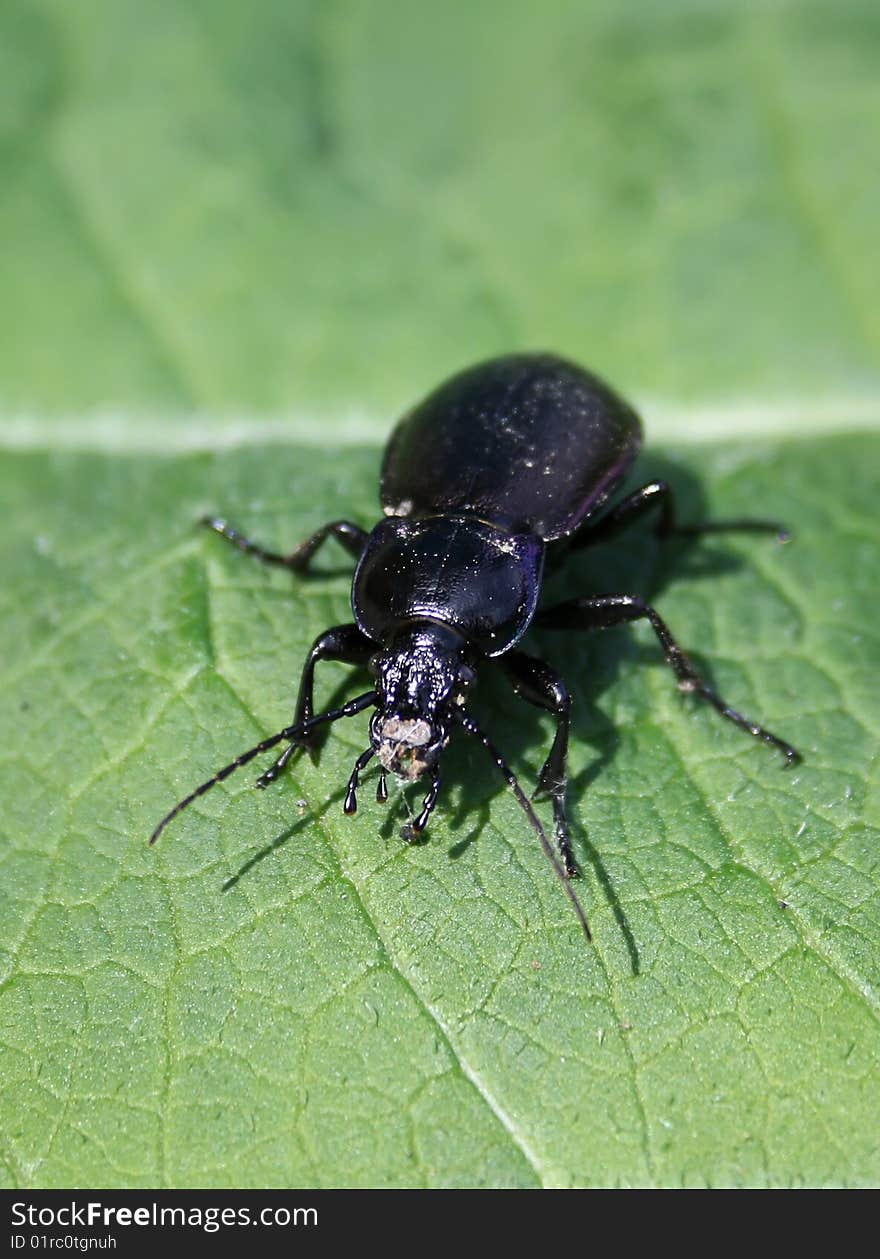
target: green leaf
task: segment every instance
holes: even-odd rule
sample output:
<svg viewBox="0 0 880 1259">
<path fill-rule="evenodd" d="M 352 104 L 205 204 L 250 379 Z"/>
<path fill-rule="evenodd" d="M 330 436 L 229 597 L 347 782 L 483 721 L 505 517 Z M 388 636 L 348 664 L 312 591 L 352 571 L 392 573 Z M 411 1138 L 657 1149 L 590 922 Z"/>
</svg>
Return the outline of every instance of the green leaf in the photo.
<svg viewBox="0 0 880 1259">
<path fill-rule="evenodd" d="M 794 543 L 720 538 L 668 553 L 640 534 L 571 564 L 565 589 L 654 589 L 660 610 L 730 699 L 802 748 L 805 765 L 785 773 L 778 757 L 679 694 L 649 632 L 544 636 L 541 645 L 571 680 L 577 708 L 570 797 L 595 945 L 587 947 L 564 895 L 515 803 L 469 747 L 450 750 L 443 805 L 422 847 L 401 844 L 402 801 L 376 806 L 367 780 L 356 819 L 344 818 L 340 803 L 351 762 L 366 742 L 365 717 L 338 724 L 316 768 L 305 757 L 272 792 L 253 793 L 251 767 L 179 816 L 152 850 L 145 839 L 167 807 L 235 755 L 290 720 L 298 669 L 313 635 L 348 616 L 346 565 L 328 547 L 325 576 L 302 581 L 263 568 L 192 525 L 204 509 L 221 509 L 269 545 L 288 546 L 343 502 L 365 523 L 374 516 L 377 451 L 256 448 L 169 460 L 80 454 L 7 456 L 0 465 L 8 514 L 4 544 L 3 981 L 2 1006 L 4 1162 L 8 1184 L 496 1185 L 869 1183 L 877 1178 L 877 799 L 869 774 L 876 739 L 874 603 L 877 553 L 871 440 L 840 438 L 760 447 L 733 444 L 645 464 L 674 476 L 694 514 L 697 474 L 718 517 L 770 506 L 795 529 Z M 550 728 L 488 676 L 475 705 L 528 784 L 534 781 Z M 341 666 L 325 666 L 318 697 L 359 685 Z"/>
<path fill-rule="evenodd" d="M 0 400 L 65 417 L 119 403 L 208 412 L 360 418 L 371 440 L 382 441 L 389 420 L 453 369 L 490 354 L 545 346 L 596 366 L 627 393 L 662 398 L 673 416 L 694 401 L 792 402 L 802 418 L 824 404 L 829 423 L 846 422 L 880 386 L 875 135 L 880 121 L 876 73 L 880 12 L 873 0 L 619 2 L 607 0 L 537 6 L 530 0 L 451 0 L 429 11 L 425 4 L 260 0 L 246 9 L 231 0 L 7 0 L 0 10 L 0 220 L 5 290 L 16 294 L 0 319 Z"/>
<path fill-rule="evenodd" d="M 877 472 L 880 381 L 875 153 L 880 12 L 871 0 L 756 2 L 403 4 L 206 0 L 8 0 L 0 9 L 0 543 L 0 871 L 0 1181 L 8 1186 L 876 1184 L 878 1124 Z M 406 801 L 376 806 L 367 780 L 356 819 L 342 817 L 343 786 L 366 737 L 366 716 L 337 724 L 316 765 L 302 757 L 270 792 L 253 792 L 254 764 L 198 800 L 148 849 L 147 835 L 172 803 L 292 716 L 301 660 L 318 631 L 349 618 L 349 562 L 329 545 L 310 581 L 263 569 L 193 524 L 214 509 L 271 546 L 288 547 L 333 515 L 374 522 L 379 450 L 393 418 L 452 370 L 493 353 L 540 346 L 588 363 L 641 405 L 652 444 L 641 471 L 674 482 L 688 516 L 776 515 L 794 529 L 791 545 L 740 536 L 660 549 L 645 529 L 571 563 L 554 590 L 645 592 L 730 702 L 797 745 L 806 759 L 795 771 L 677 690 L 648 628 L 533 639 L 570 680 L 575 701 L 570 807 L 595 945 L 589 947 L 515 800 L 469 746 L 449 748 L 443 797 L 424 846 L 401 843 Z M 534 782 L 552 731 L 486 668 L 475 707 L 527 786 Z M 319 676 L 319 701 L 358 693 L 353 671 L 328 665 Z"/>
</svg>

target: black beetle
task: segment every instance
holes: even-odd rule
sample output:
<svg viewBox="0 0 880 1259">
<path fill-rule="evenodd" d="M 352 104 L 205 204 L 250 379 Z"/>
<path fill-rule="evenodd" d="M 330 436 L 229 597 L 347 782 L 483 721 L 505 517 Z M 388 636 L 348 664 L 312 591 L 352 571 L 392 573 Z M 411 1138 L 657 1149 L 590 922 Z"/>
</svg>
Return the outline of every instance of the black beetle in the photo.
<svg viewBox="0 0 880 1259">
<path fill-rule="evenodd" d="M 481 741 L 510 785 L 564 886 L 589 939 L 587 920 L 569 881 L 577 873 L 565 814 L 570 701 L 564 681 L 548 664 L 515 648 L 531 624 L 547 628 L 600 629 L 648 618 L 682 691 L 696 693 L 736 726 L 781 751 L 788 766 L 801 759 L 792 746 L 734 710 L 704 681 L 656 611 L 637 594 L 611 594 L 578 598 L 538 610 L 548 543 L 556 554 L 609 539 L 650 511 L 657 511 L 656 532 L 661 535 L 744 529 L 785 534 L 778 524 L 762 520 L 734 520 L 683 526 L 676 522 L 671 491 L 665 482 L 654 481 L 605 509 L 642 446 L 639 416 L 596 376 L 551 354 L 518 354 L 494 359 L 453 376 L 404 417 L 393 432 L 384 456 L 379 492 L 385 517 L 370 533 L 344 519 L 325 524 L 287 556 L 265 550 L 216 517 L 202 522 L 240 549 L 267 563 L 303 573 L 326 538 L 333 536 L 358 560 L 351 591 L 354 622 L 330 629 L 317 638 L 304 663 L 294 723 L 242 754 L 176 805 L 155 828 L 150 844 L 184 807 L 253 758 L 285 741 L 289 745 L 256 782 L 262 788 L 277 778 L 297 748 L 313 744 L 315 728 L 373 706 L 369 748 L 358 757 L 349 781 L 343 809 L 354 814 L 360 772 L 375 755 L 381 765 L 376 799 L 387 800 L 386 774 L 390 771 L 406 782 L 428 775 L 431 784 L 419 814 L 405 832 L 407 839 L 423 831 L 440 793 L 439 761 L 456 725 Z M 467 695 L 481 661 L 497 658 L 515 690 L 527 701 L 554 714 L 557 731 L 534 792 L 552 800 L 560 863 L 531 805 L 505 761 L 466 709 Z M 338 708 L 313 714 L 313 671 L 321 659 L 368 666 L 376 681 L 375 688 Z"/>
</svg>

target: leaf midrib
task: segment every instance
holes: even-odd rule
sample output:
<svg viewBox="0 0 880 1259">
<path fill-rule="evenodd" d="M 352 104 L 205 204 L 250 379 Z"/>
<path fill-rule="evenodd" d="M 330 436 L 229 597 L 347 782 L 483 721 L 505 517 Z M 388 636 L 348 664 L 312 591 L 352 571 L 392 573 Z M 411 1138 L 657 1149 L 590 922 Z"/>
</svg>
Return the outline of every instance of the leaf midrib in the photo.
<svg viewBox="0 0 880 1259">
<path fill-rule="evenodd" d="M 111 454 L 179 455 L 264 445 L 335 447 L 381 444 L 397 417 L 371 417 L 347 403 L 334 412 L 329 406 L 326 414 L 239 417 L 196 413 L 154 415 L 144 408 L 131 412 L 101 411 L 70 417 L 24 413 L 0 416 L 0 451 L 22 453 L 58 450 Z M 668 399 L 636 400 L 651 445 L 671 441 L 701 446 L 722 441 L 835 436 L 880 430 L 880 395 L 852 393 L 835 398 L 793 398 L 763 402 L 758 400 L 710 401 L 698 406 L 683 406 Z"/>
</svg>

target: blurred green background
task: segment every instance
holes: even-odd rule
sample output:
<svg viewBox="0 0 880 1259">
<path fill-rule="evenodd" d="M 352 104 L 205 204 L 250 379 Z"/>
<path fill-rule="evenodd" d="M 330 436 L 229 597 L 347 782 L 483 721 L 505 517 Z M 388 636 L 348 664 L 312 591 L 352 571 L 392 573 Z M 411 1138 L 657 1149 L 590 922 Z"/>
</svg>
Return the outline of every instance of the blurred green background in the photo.
<svg viewBox="0 0 880 1259">
<path fill-rule="evenodd" d="M 780 405 L 795 429 L 836 407 L 838 422 L 861 421 L 880 379 L 877 247 L 877 74 L 880 13 L 872 0 L 610 2 L 355 3 L 91 0 L 3 0 L 0 13 L 0 263 L 6 297 L 0 317 L 0 401 L 5 411 L 58 416 L 203 413 L 321 419 L 380 438 L 392 417 L 457 366 L 509 349 L 548 347 L 586 362 L 657 412 L 681 431 L 683 409 L 732 399 Z"/>
<path fill-rule="evenodd" d="M 877 247 L 880 12 L 875 0 L 340 2 L 189 0 L 0 0 L 0 829 L 0 1182 L 4 1185 L 854 1185 L 880 1180 L 880 922 L 876 594 L 880 315 Z M 577 561 L 556 594 L 615 588 L 648 594 L 727 697 L 804 751 L 804 766 L 784 774 L 766 751 L 677 694 L 650 632 L 537 638 L 537 648 L 569 677 L 575 703 L 570 811 L 595 943 L 590 949 L 514 803 L 465 748 L 450 747 L 445 793 L 423 847 L 399 843 L 400 803 L 380 822 L 367 782 L 358 818 L 344 819 L 340 799 L 366 724 L 341 723 L 316 765 L 301 757 L 274 792 L 254 793 L 246 771 L 202 799 L 149 851 L 144 838 L 175 799 L 291 716 L 298 667 L 317 632 L 348 617 L 349 565 L 329 546 L 314 582 L 261 569 L 193 526 L 202 511 L 221 511 L 268 546 L 289 547 L 328 518 L 375 519 L 377 461 L 392 419 L 447 375 L 485 355 L 544 347 L 591 366 L 643 409 L 650 446 L 642 473 L 674 479 L 688 516 L 779 515 L 795 532 L 789 548 L 759 538 L 713 538 L 692 552 L 659 547 L 646 528 Z M 486 675 L 476 707 L 527 783 L 539 770 L 552 728 Z M 318 702 L 359 681 L 332 665 L 319 677 Z"/>
</svg>

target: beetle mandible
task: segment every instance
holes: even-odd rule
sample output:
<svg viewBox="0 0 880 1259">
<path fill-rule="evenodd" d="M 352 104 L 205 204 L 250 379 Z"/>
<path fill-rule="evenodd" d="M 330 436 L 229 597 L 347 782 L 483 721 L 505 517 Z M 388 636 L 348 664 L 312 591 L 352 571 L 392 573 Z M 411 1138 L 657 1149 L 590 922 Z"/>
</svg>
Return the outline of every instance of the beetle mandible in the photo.
<svg viewBox="0 0 880 1259">
<path fill-rule="evenodd" d="M 801 759 L 791 745 L 730 707 L 705 681 L 652 606 L 637 594 L 617 593 L 575 598 L 538 610 L 547 548 L 556 554 L 609 540 L 642 516 L 656 512 L 655 531 L 661 536 L 741 530 L 786 534 L 774 521 L 741 519 L 683 525 L 676 520 L 672 491 L 664 481 L 652 481 L 611 506 L 609 502 L 642 446 L 641 422 L 635 411 L 594 374 L 551 354 L 514 354 L 479 364 L 446 381 L 398 423 L 385 450 L 379 489 L 384 517 L 370 533 L 347 520 L 330 521 L 286 555 L 265 550 L 217 517 L 201 521 L 241 550 L 264 562 L 302 574 L 325 539 L 333 537 L 357 560 L 352 587 L 353 621 L 319 634 L 305 660 L 293 723 L 246 751 L 178 803 L 155 828 L 149 843 L 190 803 L 258 755 L 284 742 L 288 745 L 256 782 L 262 788 L 277 779 L 297 749 L 314 745 L 318 727 L 373 707 L 369 747 L 357 758 L 348 783 L 343 810 L 355 813 L 360 773 L 374 756 L 379 762 L 377 801 L 386 801 L 388 772 L 407 782 L 430 779 L 421 810 L 404 833 L 410 840 L 424 830 L 440 794 L 440 758 L 457 726 L 481 742 L 513 791 L 569 896 L 588 940 L 589 924 L 570 882 L 577 873 L 565 809 L 570 702 L 565 682 L 547 663 L 517 648 L 530 625 L 553 629 L 603 629 L 647 618 L 682 691 L 697 694 L 733 724 L 782 753 L 786 767 Z M 550 842 L 538 817 L 506 761 L 467 709 L 467 695 L 482 661 L 496 659 L 519 696 L 553 715 L 557 730 L 533 795 L 551 799 L 557 850 Z M 317 662 L 329 660 L 368 667 L 375 687 L 340 707 L 315 714 L 312 695 Z"/>
</svg>

